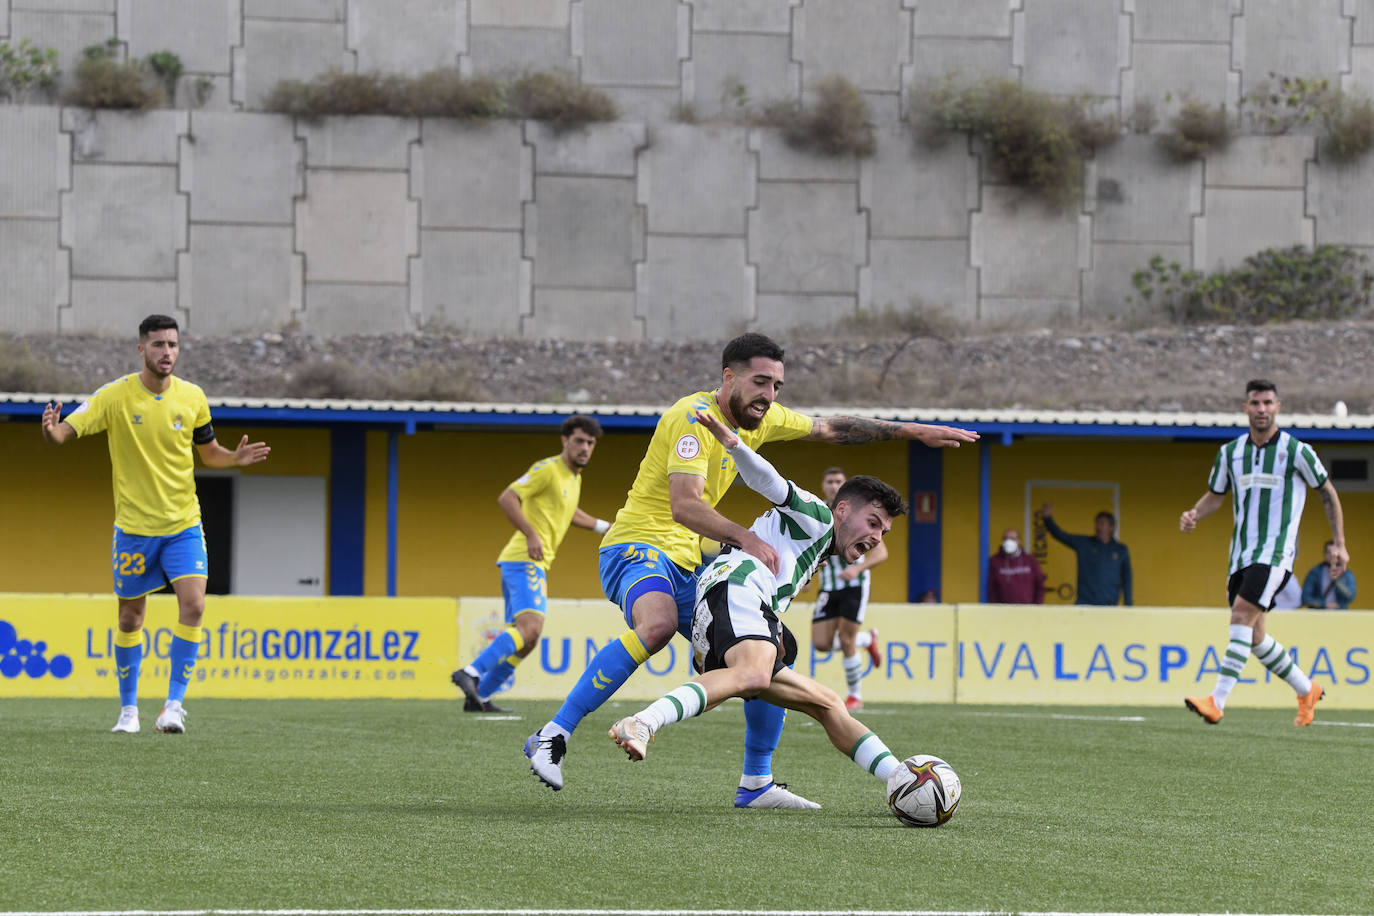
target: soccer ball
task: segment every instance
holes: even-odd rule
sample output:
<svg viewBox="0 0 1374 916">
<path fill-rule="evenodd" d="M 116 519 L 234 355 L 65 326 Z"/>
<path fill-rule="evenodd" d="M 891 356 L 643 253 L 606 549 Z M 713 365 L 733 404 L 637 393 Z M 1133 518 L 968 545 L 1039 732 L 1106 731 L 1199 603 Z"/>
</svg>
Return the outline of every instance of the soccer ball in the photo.
<svg viewBox="0 0 1374 916">
<path fill-rule="evenodd" d="M 929 755 L 917 755 L 906 759 L 900 767 L 892 773 L 887 782 L 887 797 L 891 811 L 903 825 L 917 827 L 937 827 L 952 817 L 959 803 L 962 792 L 960 778 L 945 760 Z"/>
</svg>

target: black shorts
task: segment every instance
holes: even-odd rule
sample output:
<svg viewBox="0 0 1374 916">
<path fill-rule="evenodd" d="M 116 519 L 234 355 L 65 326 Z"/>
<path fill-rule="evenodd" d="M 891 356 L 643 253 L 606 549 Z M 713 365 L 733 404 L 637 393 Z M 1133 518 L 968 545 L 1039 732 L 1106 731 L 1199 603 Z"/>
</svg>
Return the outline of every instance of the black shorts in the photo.
<svg viewBox="0 0 1374 916">
<path fill-rule="evenodd" d="M 721 581 L 705 590 L 694 610 L 691 633 L 694 668 L 700 673 L 726 667 L 724 657 L 730 648 L 747 639 L 767 641 L 778 647 L 778 655 L 773 667 L 773 674 L 795 663 L 799 648 L 794 636 L 767 604 L 757 603 L 757 593 L 747 586 Z"/>
<path fill-rule="evenodd" d="M 1262 564 L 1253 564 L 1235 572 L 1230 577 L 1228 583 L 1228 604 L 1234 606 L 1237 596 L 1259 607 L 1266 612 L 1273 608 L 1277 597 L 1291 577 L 1291 572 L 1275 567 Z"/>
<path fill-rule="evenodd" d="M 867 604 L 867 585 L 820 592 L 816 601 L 812 619 L 813 623 L 825 620 L 840 618 L 852 621 L 857 624 L 863 622 Z"/>
</svg>

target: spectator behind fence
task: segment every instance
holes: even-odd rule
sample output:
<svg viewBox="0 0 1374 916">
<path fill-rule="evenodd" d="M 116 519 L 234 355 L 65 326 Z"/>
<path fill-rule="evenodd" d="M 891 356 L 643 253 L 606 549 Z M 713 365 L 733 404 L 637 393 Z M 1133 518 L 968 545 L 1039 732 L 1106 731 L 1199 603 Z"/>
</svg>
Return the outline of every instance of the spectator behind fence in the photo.
<svg viewBox="0 0 1374 916">
<path fill-rule="evenodd" d="M 989 559 L 987 581 L 987 602 L 992 603 L 1015 604 L 1044 604 L 1045 574 L 1036 558 L 1022 549 L 1019 534 L 1016 529 L 1008 528 L 1004 533 L 1000 550 Z"/>
<path fill-rule="evenodd" d="M 1314 566 L 1306 575 L 1302 592 L 1302 605 L 1307 608 L 1342 610 L 1348 609 L 1356 594 L 1356 582 L 1354 574 L 1348 568 L 1335 575 L 1334 571 L 1340 568 L 1334 542 L 1329 540 L 1324 544 L 1324 562 Z"/>
<path fill-rule="evenodd" d="M 1095 517 L 1095 535 L 1070 534 L 1064 531 L 1052 518 L 1052 504 L 1047 502 L 1042 505 L 1041 514 L 1047 530 L 1055 539 L 1075 550 L 1077 557 L 1077 603 L 1081 605 L 1118 605 L 1123 597 L 1126 606 L 1133 605 L 1131 568 L 1128 547 L 1115 539 L 1116 520 L 1112 512 L 1102 511 Z"/>
</svg>

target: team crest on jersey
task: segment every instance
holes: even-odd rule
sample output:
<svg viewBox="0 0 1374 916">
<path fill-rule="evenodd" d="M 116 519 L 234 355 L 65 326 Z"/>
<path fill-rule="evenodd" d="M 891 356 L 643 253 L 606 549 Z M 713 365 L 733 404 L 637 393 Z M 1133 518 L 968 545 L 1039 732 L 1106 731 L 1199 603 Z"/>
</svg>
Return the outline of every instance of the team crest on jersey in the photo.
<svg viewBox="0 0 1374 916">
<path fill-rule="evenodd" d="M 181 430 L 183 423 L 183 416 L 180 414 L 176 414 L 172 425 L 174 430 Z"/>
<path fill-rule="evenodd" d="M 680 437 L 675 446 L 675 452 L 678 457 L 684 460 L 690 460 L 696 458 L 701 452 L 701 442 L 695 435 L 688 433 Z"/>
</svg>

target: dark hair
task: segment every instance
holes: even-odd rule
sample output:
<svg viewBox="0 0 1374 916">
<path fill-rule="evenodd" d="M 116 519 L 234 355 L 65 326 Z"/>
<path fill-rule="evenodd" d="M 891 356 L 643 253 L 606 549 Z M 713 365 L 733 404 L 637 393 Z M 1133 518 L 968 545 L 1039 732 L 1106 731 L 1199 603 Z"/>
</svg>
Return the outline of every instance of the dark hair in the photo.
<svg viewBox="0 0 1374 916">
<path fill-rule="evenodd" d="M 823 473 L 822 478 L 830 476 L 833 474 L 839 474 L 844 475 L 845 473 L 844 468 L 837 466 L 830 466 Z"/>
<path fill-rule="evenodd" d="M 847 479 L 836 494 L 833 504 L 844 502 L 866 505 L 876 501 L 893 518 L 906 514 L 907 508 L 905 502 L 898 491 L 880 479 L 867 475 L 857 475 Z"/>
<path fill-rule="evenodd" d="M 593 438 L 600 438 L 603 433 L 602 427 L 595 418 L 585 415 L 573 415 L 564 420 L 561 427 L 561 434 L 565 437 L 570 436 L 574 430 L 581 430 Z"/>
<path fill-rule="evenodd" d="M 1105 510 L 1101 510 L 1095 517 L 1095 522 L 1097 519 L 1106 518 L 1115 527 L 1117 523 L 1114 514 Z"/>
<path fill-rule="evenodd" d="M 1334 540 L 1327 540 L 1323 546 L 1323 550 L 1334 545 L 1335 544 Z"/>
<path fill-rule="evenodd" d="M 1263 379 L 1255 379 L 1249 381 L 1246 386 L 1246 392 L 1247 398 L 1250 393 L 1258 391 L 1260 392 L 1271 391 L 1277 396 L 1277 385 L 1271 381 Z"/>
<path fill-rule="evenodd" d="M 165 315 L 153 314 L 145 318 L 139 325 L 139 336 L 141 340 L 146 338 L 152 331 L 167 330 L 179 330 L 177 322 L 174 318 Z"/>
<path fill-rule="evenodd" d="M 740 335 L 729 342 L 724 349 L 722 357 L 722 369 L 750 362 L 754 358 L 760 356 L 780 362 L 784 362 L 784 349 L 766 335 L 751 332 Z"/>
</svg>

